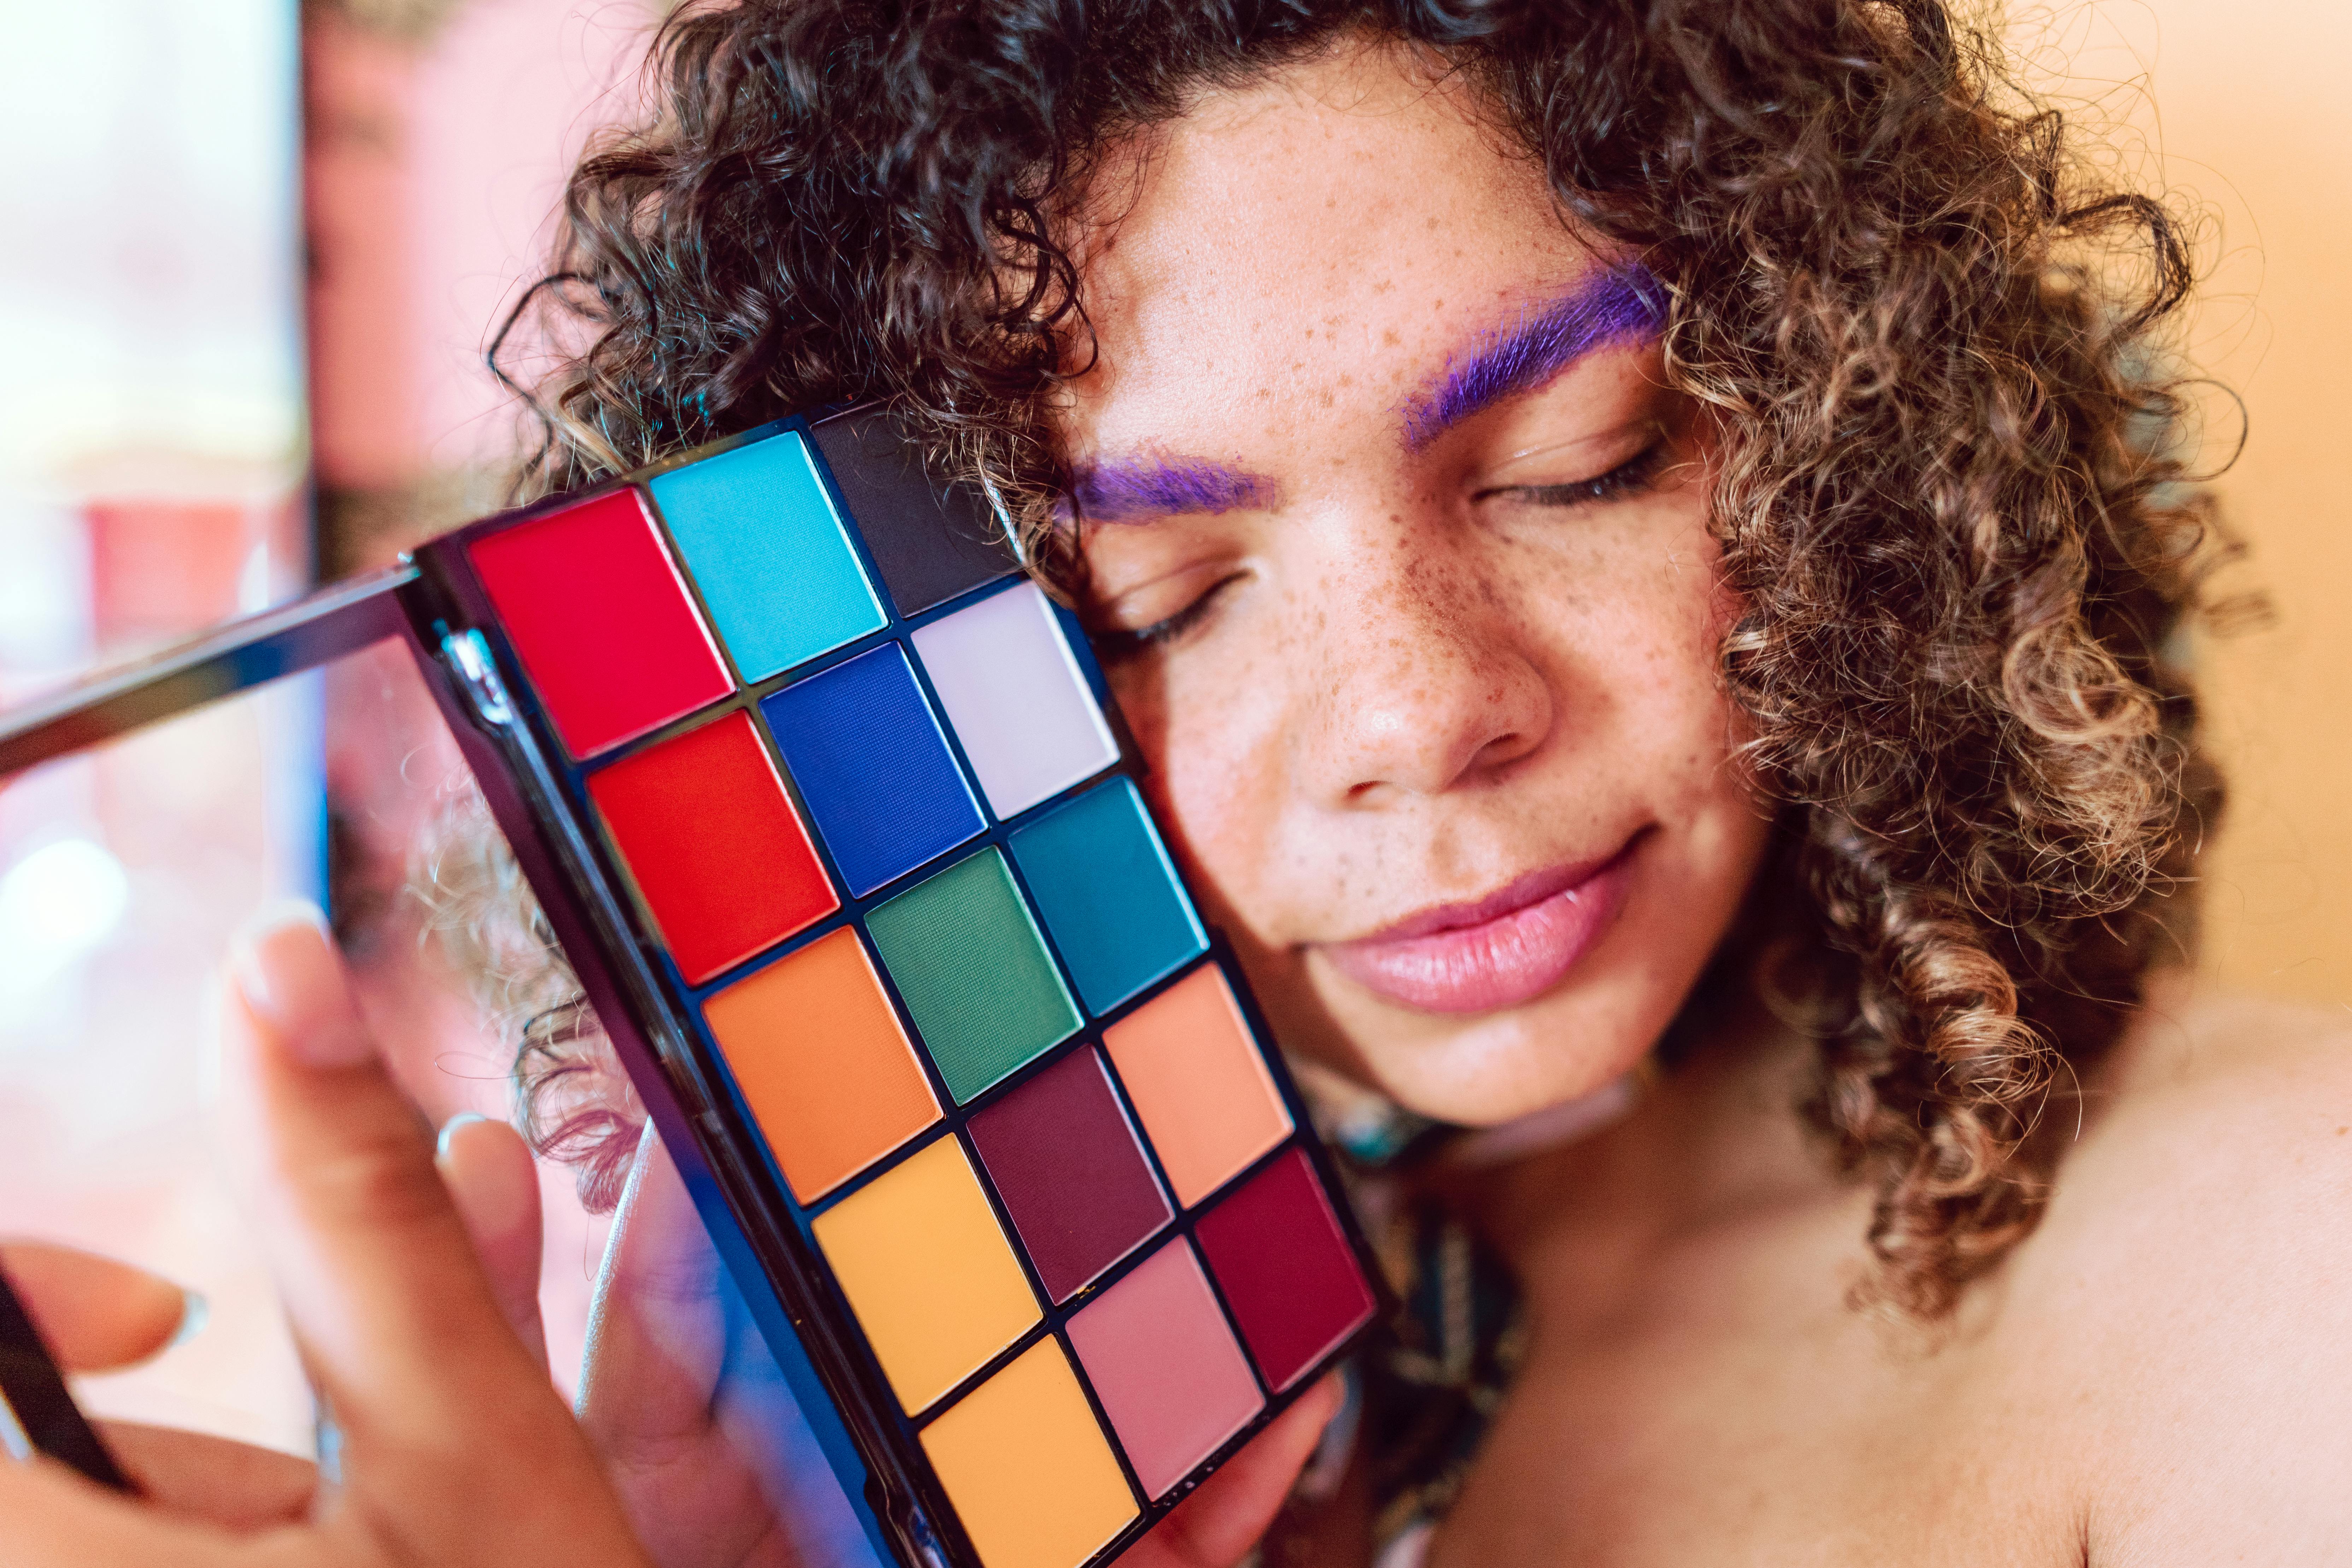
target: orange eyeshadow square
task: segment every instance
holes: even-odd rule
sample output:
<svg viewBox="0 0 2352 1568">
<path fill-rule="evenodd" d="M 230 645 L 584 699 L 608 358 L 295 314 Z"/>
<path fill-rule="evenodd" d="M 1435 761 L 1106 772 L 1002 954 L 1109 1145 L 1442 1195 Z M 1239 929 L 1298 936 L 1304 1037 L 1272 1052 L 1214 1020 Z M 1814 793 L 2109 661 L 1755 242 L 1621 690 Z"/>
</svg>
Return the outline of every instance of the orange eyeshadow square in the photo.
<svg viewBox="0 0 2352 1568">
<path fill-rule="evenodd" d="M 1191 1207 L 1282 1141 L 1294 1125 L 1228 984 L 1214 963 L 1205 963 L 1103 1034 L 1104 1043 L 1181 1205 Z"/>
<path fill-rule="evenodd" d="M 739 1087 L 798 1200 L 808 1205 L 938 1120 L 940 1109 L 856 932 L 843 928 L 713 995 L 704 1012 Z"/>
</svg>

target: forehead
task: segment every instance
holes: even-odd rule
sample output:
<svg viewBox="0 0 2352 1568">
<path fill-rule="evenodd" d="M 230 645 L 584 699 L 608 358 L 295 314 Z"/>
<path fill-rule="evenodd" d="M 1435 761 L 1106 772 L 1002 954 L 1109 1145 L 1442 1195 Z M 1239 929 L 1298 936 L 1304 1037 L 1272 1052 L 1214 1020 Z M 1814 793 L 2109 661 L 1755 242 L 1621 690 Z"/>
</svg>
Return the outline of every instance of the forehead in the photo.
<svg viewBox="0 0 2352 1568">
<path fill-rule="evenodd" d="M 1467 339 L 1580 279 L 1598 264 L 1563 224 L 1535 165 L 1477 115 L 1462 86 L 1436 81 L 1393 51 L 1364 47 L 1295 68 L 1246 93 L 1213 95 L 1186 118 L 1155 132 L 1145 155 L 1097 197 L 1107 216 L 1088 237 L 1081 260 L 1088 309 L 1101 350 L 1096 369 L 1073 389 L 1075 432 L 1088 447 L 1176 442 L 1211 413 L 1283 424 L 1303 405 L 1388 414 Z"/>
</svg>

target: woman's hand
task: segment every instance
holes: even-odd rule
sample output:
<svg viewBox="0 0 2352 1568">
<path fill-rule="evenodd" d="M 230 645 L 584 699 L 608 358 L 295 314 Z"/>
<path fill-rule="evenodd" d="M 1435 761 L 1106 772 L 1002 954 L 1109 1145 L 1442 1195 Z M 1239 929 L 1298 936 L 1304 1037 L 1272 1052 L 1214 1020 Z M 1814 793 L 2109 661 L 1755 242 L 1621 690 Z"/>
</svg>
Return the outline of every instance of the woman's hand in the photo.
<svg viewBox="0 0 2352 1568">
<path fill-rule="evenodd" d="M 0 1263 L 63 1370 L 84 1374 L 121 1371 L 146 1362 L 200 1327 L 203 1307 L 177 1286 L 129 1264 L 52 1243 L 0 1243 Z M 234 1529 L 301 1519 L 318 1484 L 316 1465 L 279 1451 L 196 1432 L 100 1418 L 92 1424 L 147 1500 Z M 535 1356 L 545 1359 L 537 1291 L 540 1246 L 539 1188 L 529 1149 L 510 1128 L 467 1115 L 445 1127 L 436 1163 L 456 1203 L 505 1315 Z"/>
<path fill-rule="evenodd" d="M 672 1161 L 648 1124 L 620 1203 L 592 1307 L 580 1393 L 580 1419 L 605 1462 L 640 1537 L 662 1568 L 786 1568 L 801 1559 L 768 1489 L 793 1490 L 765 1448 L 772 1436 L 757 1419 L 757 1390 L 782 1379 L 761 1338 L 728 1303 L 721 1265 Z M 770 1458 L 768 1485 L 762 1486 L 761 1458 Z"/>
<path fill-rule="evenodd" d="M 82 1568 L 92 1563 L 155 1565 L 467 1564 L 559 1568 L 641 1568 L 646 1562 L 594 1454 L 509 1318 L 522 1317 L 509 1270 L 496 1286 L 477 1256 L 471 1219 L 489 1252 L 525 1228 L 536 1237 L 537 1210 L 499 1212 L 497 1184 L 468 1186 L 463 1210 L 436 1170 L 432 1142 L 388 1077 L 355 1009 L 343 968 L 314 911 L 263 923 L 239 950 L 221 1007 L 219 1084 L 228 1162 L 256 1218 L 297 1342 L 342 1436 L 340 1484 L 322 1485 L 292 1460 L 227 1485 L 252 1451 L 177 1434 L 146 1452 L 118 1426 L 107 1434 L 151 1496 L 126 1500 L 48 1461 L 0 1467 L 0 1568 Z M 38 1256 L 22 1270 L 28 1300 L 65 1359 L 88 1367 L 150 1352 L 162 1342 L 137 1310 L 112 1319 L 89 1308 L 89 1273 Z"/>
<path fill-rule="evenodd" d="M 135 1267 L 71 1248 L 37 1242 L 0 1243 L 0 1263 L 64 1371 L 104 1373 L 137 1365 L 174 1343 L 191 1321 L 191 1300 L 176 1287 Z M 249 1528 L 298 1517 L 315 1487 L 315 1466 L 283 1453 L 206 1435 L 140 1424 L 100 1420 L 93 1424 L 116 1459 L 152 1503 L 227 1526 Z"/>
<path fill-rule="evenodd" d="M 445 1129 L 437 1158 L 360 1024 L 339 959 L 313 916 L 264 926 L 239 954 L 222 1016 L 222 1097 L 231 1163 L 262 1229 L 298 1342 L 342 1434 L 341 1484 L 322 1486 L 308 1463 L 217 1438 L 113 1423 L 101 1430 L 147 1496 L 121 1500 L 54 1465 L 0 1466 L 0 1568 L 103 1562 L 189 1564 L 431 1563 L 635 1568 L 646 1563 L 632 1521 L 664 1568 L 786 1568 L 802 1560 L 770 1497 L 806 1492 L 813 1478 L 780 1471 L 772 1405 L 782 1375 L 739 1310 L 730 1313 L 720 1266 L 668 1156 L 647 1132 L 600 1282 L 577 1426 L 547 1382 L 536 1294 L 541 1216 L 530 1153 L 509 1128 L 465 1118 Z M 80 1372 L 132 1363 L 168 1344 L 185 1311 L 179 1291 L 136 1270 L 54 1247 L 11 1248 L 10 1270 L 61 1360 Z M 1122 1560 L 1137 1568 L 1231 1568 L 1264 1533 L 1338 1402 L 1334 1386 L 1304 1398 Z"/>
<path fill-rule="evenodd" d="M 807 1476 L 793 1474 L 773 1447 L 782 1424 L 769 1403 L 782 1392 L 782 1374 L 739 1307 L 730 1310 L 720 1263 L 672 1162 L 648 1126 L 620 1205 L 593 1309 L 581 1397 L 581 1419 L 606 1460 L 637 1530 L 661 1568 L 781 1568 L 800 1560 L 823 1561 L 826 1510 Z M 1121 1559 L 1121 1568 L 1230 1568 L 1247 1554 L 1270 1524 L 1340 1400 L 1336 1378 L 1303 1398 Z M 788 1518 L 780 1520 L 771 1496 L 786 1496 Z"/>
</svg>

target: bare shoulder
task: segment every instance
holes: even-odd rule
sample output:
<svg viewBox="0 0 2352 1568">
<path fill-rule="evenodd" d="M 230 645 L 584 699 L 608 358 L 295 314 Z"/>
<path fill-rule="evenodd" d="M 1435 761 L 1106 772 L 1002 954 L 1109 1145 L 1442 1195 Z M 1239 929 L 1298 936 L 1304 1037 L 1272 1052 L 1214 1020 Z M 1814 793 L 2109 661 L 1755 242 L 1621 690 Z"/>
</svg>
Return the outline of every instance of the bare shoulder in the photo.
<svg viewBox="0 0 2352 1568">
<path fill-rule="evenodd" d="M 2074 1288 L 2099 1291 L 2121 1323 L 2160 1330 L 2168 1356 L 2185 1356 L 2201 1349 L 2231 1356 L 2258 1331 L 2269 1344 L 2352 1364 L 2352 1016 L 2273 999 L 2196 993 L 2182 985 L 2161 992 L 2098 1074 L 2082 1084 L 2076 1130 L 2061 1163 L 2043 1233 L 2031 1248 Z M 2063 1100 L 2049 1114 L 2069 1114 Z"/>
<path fill-rule="evenodd" d="M 2162 989 L 2097 1076 L 2083 1083 L 2077 1135 L 2062 1168 L 2059 1192 L 2079 1203 L 2111 1201 L 2133 1191 L 2149 1220 L 2177 1226 L 2176 1240 L 2213 1245 L 2284 1245 L 2301 1254 L 2326 1235 L 2352 1242 L 2352 1014 L 2261 997 L 2197 992 L 2181 984 Z"/>
<path fill-rule="evenodd" d="M 2201 994 L 2182 986 L 2161 992 L 2101 1073 L 2084 1086 L 2080 1130 L 2063 1163 L 2043 1231 L 2019 1255 L 2011 1304 L 2038 1323 L 2023 1331 L 2084 1401 L 2095 1539 L 2107 1544 L 2092 1561 L 2156 1563 L 2225 1561 L 2257 1544 L 2265 1562 L 2352 1562 L 2352 1016 L 2252 997 Z"/>
</svg>

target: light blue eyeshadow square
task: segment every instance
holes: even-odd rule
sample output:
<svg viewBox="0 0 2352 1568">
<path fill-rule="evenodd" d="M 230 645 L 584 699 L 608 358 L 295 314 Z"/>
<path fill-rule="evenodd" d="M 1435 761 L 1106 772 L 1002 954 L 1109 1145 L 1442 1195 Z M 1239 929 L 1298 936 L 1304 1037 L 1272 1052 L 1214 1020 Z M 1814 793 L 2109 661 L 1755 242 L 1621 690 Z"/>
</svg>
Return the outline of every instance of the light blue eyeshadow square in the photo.
<svg viewBox="0 0 2352 1568">
<path fill-rule="evenodd" d="M 806 442 L 790 431 L 667 472 L 651 480 L 649 489 L 743 680 L 755 683 L 883 626 L 887 620 L 814 466 Z"/>
</svg>

